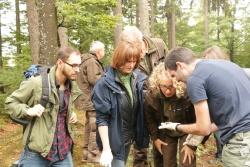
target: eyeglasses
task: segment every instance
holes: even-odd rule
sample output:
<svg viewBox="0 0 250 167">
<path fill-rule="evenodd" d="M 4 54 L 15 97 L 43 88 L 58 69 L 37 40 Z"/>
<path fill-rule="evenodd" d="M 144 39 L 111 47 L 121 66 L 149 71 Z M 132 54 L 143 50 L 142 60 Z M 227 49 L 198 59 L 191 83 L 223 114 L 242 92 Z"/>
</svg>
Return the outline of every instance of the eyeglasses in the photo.
<svg viewBox="0 0 250 167">
<path fill-rule="evenodd" d="M 78 64 L 72 64 L 68 63 L 65 61 L 63 61 L 63 62 L 71 67 L 73 68 L 71 69 L 79 69 L 80 67 L 80 65 Z"/>
<path fill-rule="evenodd" d="M 165 89 L 172 89 L 173 87 L 173 85 L 168 85 L 160 84 L 159 87 Z"/>
</svg>

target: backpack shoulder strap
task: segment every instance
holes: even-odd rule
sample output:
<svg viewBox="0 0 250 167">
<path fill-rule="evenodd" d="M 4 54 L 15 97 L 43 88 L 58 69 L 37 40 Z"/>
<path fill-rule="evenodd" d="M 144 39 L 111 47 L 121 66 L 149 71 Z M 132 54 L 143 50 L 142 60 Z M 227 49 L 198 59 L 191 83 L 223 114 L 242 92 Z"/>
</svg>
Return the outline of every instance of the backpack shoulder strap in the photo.
<svg viewBox="0 0 250 167">
<path fill-rule="evenodd" d="M 46 67 L 42 67 L 46 69 L 40 69 L 40 74 L 42 78 L 42 95 L 40 100 L 40 104 L 45 108 L 47 104 L 49 101 L 49 96 L 51 91 L 51 87 L 49 78 L 49 74 L 50 68 Z M 36 117 L 33 117 L 31 121 L 31 123 L 29 131 L 25 145 L 25 149 L 28 149 L 28 143 L 30 142 L 30 138 L 31 132 L 33 128 L 34 124 L 36 120 Z"/>
<path fill-rule="evenodd" d="M 49 74 L 50 68 L 47 68 L 41 72 L 42 82 L 42 95 L 40 100 L 40 104 L 45 108 L 48 102 L 49 102 L 49 98 L 51 91 L 51 87 L 50 83 Z"/>
</svg>

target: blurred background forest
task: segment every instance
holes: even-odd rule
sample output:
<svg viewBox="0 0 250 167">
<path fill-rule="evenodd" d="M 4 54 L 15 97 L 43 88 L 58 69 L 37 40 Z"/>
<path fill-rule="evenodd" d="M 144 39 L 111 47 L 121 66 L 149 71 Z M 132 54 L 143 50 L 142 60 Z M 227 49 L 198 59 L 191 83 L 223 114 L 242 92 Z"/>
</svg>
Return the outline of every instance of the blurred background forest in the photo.
<svg viewBox="0 0 250 167">
<path fill-rule="evenodd" d="M 22 79 L 22 71 L 28 66 L 33 63 L 45 64 L 50 65 L 54 63 L 56 50 L 60 46 L 70 45 L 79 49 L 82 53 L 87 52 L 90 44 L 94 40 L 99 40 L 105 43 L 106 47 L 107 55 L 103 63 L 108 64 L 117 40 L 123 27 L 127 25 L 135 25 L 142 31 L 144 35 L 162 38 L 165 42 L 169 50 L 176 46 L 182 46 L 191 48 L 199 55 L 204 49 L 212 45 L 217 45 L 223 48 L 228 54 L 231 60 L 243 67 L 250 67 L 250 0 L 14 0 L 0 0 L 0 82 L 5 85 L 11 85 L 10 88 L 15 88 Z M 7 72 L 10 68 L 11 73 Z"/>
<path fill-rule="evenodd" d="M 94 40 L 99 40 L 106 44 L 106 56 L 103 63 L 108 64 L 120 33 L 125 25 L 135 25 L 142 31 L 144 35 L 162 38 L 165 42 L 169 50 L 176 46 L 182 46 L 190 48 L 196 52 L 198 56 L 208 47 L 212 45 L 217 45 L 223 48 L 228 54 L 231 60 L 243 67 L 250 67 L 250 0 L 14 0 L 0 0 L 0 111 L 1 117 L 4 117 L 4 101 L 7 95 L 17 88 L 23 78 L 23 71 L 29 66 L 36 63 L 48 65 L 54 64 L 57 47 L 70 45 L 78 49 L 83 53 L 88 51 L 90 43 Z M 4 125 L 0 122 L 0 132 Z"/>
</svg>

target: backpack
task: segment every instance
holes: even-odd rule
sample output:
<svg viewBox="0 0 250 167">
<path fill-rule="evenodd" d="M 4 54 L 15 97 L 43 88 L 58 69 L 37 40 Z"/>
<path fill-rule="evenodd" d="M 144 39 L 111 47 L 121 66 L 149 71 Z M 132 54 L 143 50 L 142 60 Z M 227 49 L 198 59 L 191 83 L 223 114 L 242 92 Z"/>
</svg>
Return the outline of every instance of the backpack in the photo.
<svg viewBox="0 0 250 167">
<path fill-rule="evenodd" d="M 24 78 L 27 79 L 31 78 L 32 76 L 36 77 L 35 76 L 41 75 L 42 79 L 42 95 L 40 100 L 40 104 L 45 108 L 49 101 L 49 96 L 51 91 L 51 87 L 49 77 L 49 73 L 50 69 L 48 66 L 36 65 L 31 65 L 24 73 Z M 25 149 L 28 149 L 28 144 L 30 140 L 30 137 L 33 126 L 36 119 L 36 117 L 34 117 L 30 120 L 27 120 L 15 117 L 10 115 L 10 119 L 14 122 L 23 126 L 23 131 L 24 133 L 25 129 L 29 123 L 31 123 L 31 127 L 28 133 L 27 139 L 25 145 Z M 19 161 L 20 160 L 18 160 L 13 163 L 12 163 L 11 167 L 18 167 Z"/>
<path fill-rule="evenodd" d="M 36 76 L 41 75 L 42 79 L 42 95 L 40 100 L 40 104 L 44 107 L 46 107 L 46 106 L 49 101 L 49 96 L 51 91 L 51 87 L 49 81 L 49 76 L 48 74 L 50 70 L 50 68 L 45 66 L 39 65 L 31 65 L 24 73 L 24 77 L 26 80 L 32 77 L 32 76 Z M 18 118 L 10 115 L 10 119 L 14 122 L 21 125 L 25 128 L 31 121 L 29 120 Z"/>
</svg>

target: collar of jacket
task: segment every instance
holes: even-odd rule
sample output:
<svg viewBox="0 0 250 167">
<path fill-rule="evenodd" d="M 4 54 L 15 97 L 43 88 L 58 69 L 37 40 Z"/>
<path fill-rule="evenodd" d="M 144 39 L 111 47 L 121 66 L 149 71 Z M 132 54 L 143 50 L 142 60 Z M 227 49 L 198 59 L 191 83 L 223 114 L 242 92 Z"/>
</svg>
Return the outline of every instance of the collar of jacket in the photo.
<svg viewBox="0 0 250 167">
<path fill-rule="evenodd" d="M 121 93 L 122 92 L 121 88 L 118 83 L 120 83 L 120 81 L 117 73 L 115 69 L 111 67 L 109 68 L 108 68 L 107 72 L 103 75 L 104 83 L 113 91 L 117 93 Z M 146 80 L 147 76 L 142 73 L 138 73 L 137 70 L 135 70 L 132 72 L 132 76 L 131 76 L 133 80 L 133 83 L 142 82 L 145 80 Z"/>
<path fill-rule="evenodd" d="M 86 54 L 82 54 L 81 57 L 81 63 L 82 63 L 89 59 L 94 58 L 96 60 L 98 60 L 96 54 L 94 53 L 84 53 Z"/>
<path fill-rule="evenodd" d="M 56 71 L 56 67 L 54 64 L 53 68 L 52 66 L 49 73 L 49 77 L 52 89 L 56 89 L 58 84 L 57 85 L 56 79 L 56 75 L 55 77 Z M 69 80 L 66 81 L 69 82 L 67 84 L 70 91 L 72 88 L 72 82 Z"/>
<path fill-rule="evenodd" d="M 148 44 L 148 53 L 147 54 L 149 55 L 157 51 L 157 49 L 154 44 L 150 38 L 151 37 L 143 36 L 143 40 Z"/>
</svg>

